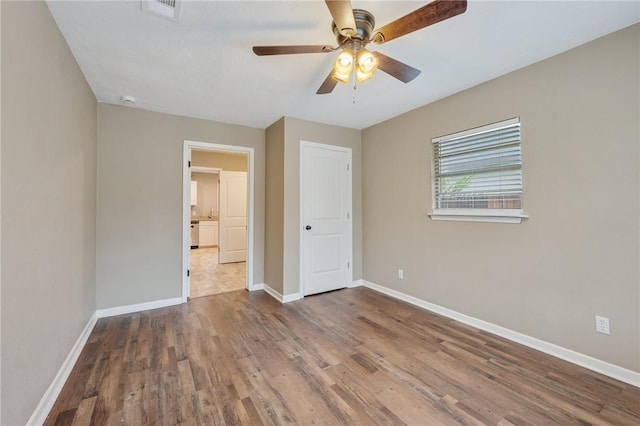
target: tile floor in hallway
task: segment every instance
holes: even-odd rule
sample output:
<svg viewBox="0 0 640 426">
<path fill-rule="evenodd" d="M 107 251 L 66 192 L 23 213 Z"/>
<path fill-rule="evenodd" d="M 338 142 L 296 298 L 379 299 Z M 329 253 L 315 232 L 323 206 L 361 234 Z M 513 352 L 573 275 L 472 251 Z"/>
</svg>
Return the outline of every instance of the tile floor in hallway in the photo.
<svg viewBox="0 0 640 426">
<path fill-rule="evenodd" d="M 192 298 L 205 296 L 227 292 L 246 288 L 246 262 L 242 262 L 223 264 L 218 264 L 218 247 L 207 247 L 207 248 L 190 249 L 191 258 L 190 263 L 191 276 L 190 285 L 190 297 Z"/>
</svg>

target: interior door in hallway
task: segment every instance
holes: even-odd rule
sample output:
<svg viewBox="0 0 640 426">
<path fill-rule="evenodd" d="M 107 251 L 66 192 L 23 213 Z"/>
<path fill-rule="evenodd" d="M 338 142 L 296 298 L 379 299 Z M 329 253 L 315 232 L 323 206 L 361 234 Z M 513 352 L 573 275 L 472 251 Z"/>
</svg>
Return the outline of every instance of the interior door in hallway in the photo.
<svg viewBox="0 0 640 426">
<path fill-rule="evenodd" d="M 219 263 L 241 262 L 246 261 L 247 233 L 247 173 L 234 171 L 220 171 L 220 188 L 219 239 Z"/>
<path fill-rule="evenodd" d="M 304 296 L 347 287 L 351 280 L 350 262 L 351 258 L 351 170 L 351 150 L 346 148 L 302 142 L 301 147 L 301 174 L 302 178 L 301 189 L 302 214 L 301 221 L 303 237 L 302 244 L 301 274 L 303 281 L 302 287 Z"/>
</svg>

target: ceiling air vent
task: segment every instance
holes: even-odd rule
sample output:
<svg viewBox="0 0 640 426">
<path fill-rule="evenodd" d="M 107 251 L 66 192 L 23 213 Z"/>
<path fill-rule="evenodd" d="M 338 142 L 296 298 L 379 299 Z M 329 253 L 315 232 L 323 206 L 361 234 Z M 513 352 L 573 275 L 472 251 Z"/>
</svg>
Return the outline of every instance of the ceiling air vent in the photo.
<svg viewBox="0 0 640 426">
<path fill-rule="evenodd" d="M 141 4 L 142 10 L 152 14 L 157 15 L 162 17 L 173 21 L 177 21 L 178 19 L 180 8 L 180 0 L 141 0 Z"/>
</svg>

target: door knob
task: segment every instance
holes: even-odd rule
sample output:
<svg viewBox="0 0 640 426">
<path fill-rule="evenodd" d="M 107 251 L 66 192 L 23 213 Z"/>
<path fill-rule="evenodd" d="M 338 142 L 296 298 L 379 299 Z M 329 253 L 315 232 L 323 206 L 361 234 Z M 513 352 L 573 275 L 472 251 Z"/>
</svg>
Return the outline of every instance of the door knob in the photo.
<svg viewBox="0 0 640 426">
<path fill-rule="evenodd" d="M 313 228 L 309 225 L 308 225 L 304 228 L 307 230 L 311 230 Z"/>
</svg>

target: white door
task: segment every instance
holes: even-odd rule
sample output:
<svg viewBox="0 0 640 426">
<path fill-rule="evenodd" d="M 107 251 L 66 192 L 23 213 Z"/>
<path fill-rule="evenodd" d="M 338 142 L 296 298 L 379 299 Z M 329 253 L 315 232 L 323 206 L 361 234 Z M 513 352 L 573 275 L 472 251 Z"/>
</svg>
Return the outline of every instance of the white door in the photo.
<svg viewBox="0 0 640 426">
<path fill-rule="evenodd" d="M 302 212 L 302 266 L 303 292 L 304 296 L 347 287 L 351 280 L 350 262 L 351 258 L 351 178 L 350 173 L 351 151 L 344 148 L 301 142 L 301 173 L 302 179 L 301 190 Z"/>
<path fill-rule="evenodd" d="M 220 171 L 220 201 L 219 224 L 219 263 L 241 262 L 246 261 L 247 229 L 247 172 Z"/>
</svg>

